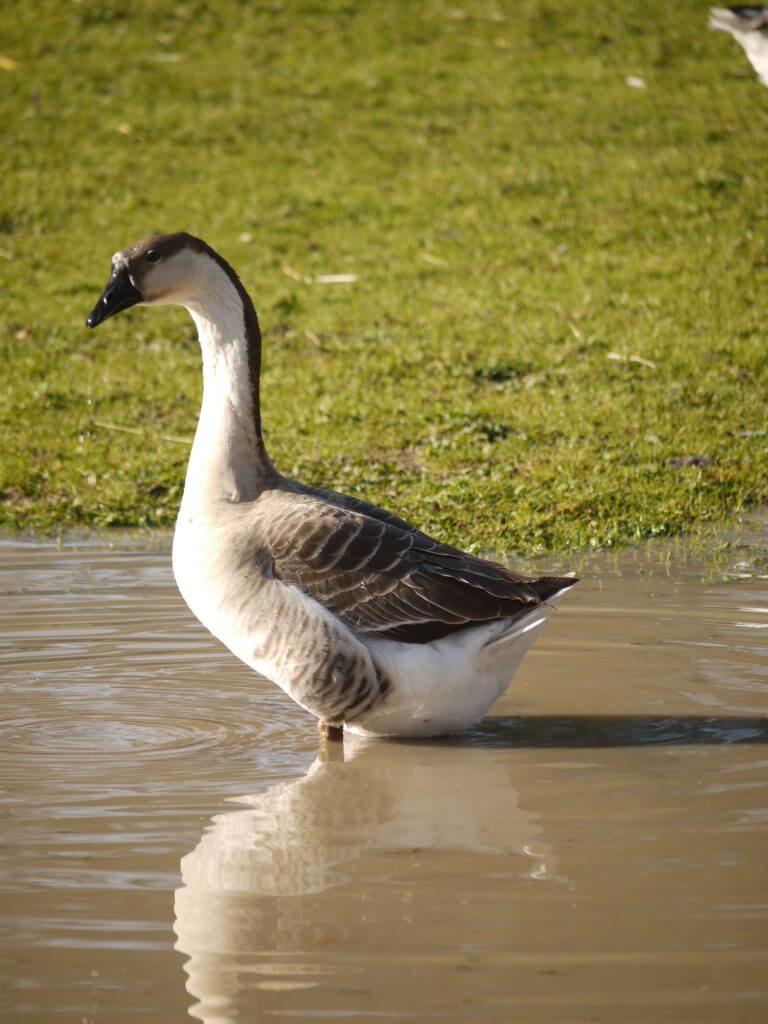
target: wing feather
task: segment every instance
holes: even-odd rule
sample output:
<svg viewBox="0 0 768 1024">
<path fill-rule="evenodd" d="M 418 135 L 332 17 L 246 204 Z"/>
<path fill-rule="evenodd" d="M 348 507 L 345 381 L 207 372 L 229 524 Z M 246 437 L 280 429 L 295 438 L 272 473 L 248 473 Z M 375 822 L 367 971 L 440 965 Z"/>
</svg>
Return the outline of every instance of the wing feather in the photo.
<svg viewBox="0 0 768 1024">
<path fill-rule="evenodd" d="M 516 617 L 576 580 L 572 578 L 537 578 L 517 574 L 494 562 L 483 560 L 442 544 L 401 520 L 371 505 L 330 492 L 301 490 L 273 494 L 273 507 L 260 524 L 260 557 L 271 559 L 273 574 L 286 584 L 298 588 L 330 610 L 355 631 L 413 643 L 425 643 L 469 626 Z"/>
</svg>

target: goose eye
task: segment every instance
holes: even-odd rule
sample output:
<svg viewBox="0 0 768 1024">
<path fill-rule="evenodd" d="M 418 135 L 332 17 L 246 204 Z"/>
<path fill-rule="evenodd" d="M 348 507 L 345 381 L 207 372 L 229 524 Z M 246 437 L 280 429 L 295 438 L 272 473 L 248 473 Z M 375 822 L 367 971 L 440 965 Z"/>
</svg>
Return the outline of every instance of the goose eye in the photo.
<svg viewBox="0 0 768 1024">
<path fill-rule="evenodd" d="M 146 260 L 152 263 L 154 263 L 158 261 L 160 257 L 159 251 L 155 250 L 149 250 L 146 254 Z"/>
</svg>

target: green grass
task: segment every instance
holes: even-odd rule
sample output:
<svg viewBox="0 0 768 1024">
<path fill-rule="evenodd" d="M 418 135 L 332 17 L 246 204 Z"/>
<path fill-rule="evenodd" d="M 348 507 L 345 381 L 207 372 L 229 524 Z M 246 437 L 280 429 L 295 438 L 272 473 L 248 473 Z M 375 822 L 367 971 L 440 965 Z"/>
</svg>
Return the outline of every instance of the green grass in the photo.
<svg viewBox="0 0 768 1024">
<path fill-rule="evenodd" d="M 153 231 L 186 229 L 206 238 L 238 268 L 255 299 L 265 337 L 264 416 L 270 450 L 282 470 L 389 505 L 445 540 L 504 551 L 612 545 L 698 527 L 768 496 L 766 289 L 768 282 L 768 98 L 732 39 L 706 30 L 706 6 L 698 2 L 461 2 L 242 2 L 15 1 L 0 10 L 0 53 L 17 66 L 0 72 L 0 116 L 6 143 L 0 149 L 0 348 L 0 524 L 49 530 L 80 524 L 172 524 L 180 497 L 187 447 L 164 438 L 191 436 L 200 397 L 199 357 L 191 323 L 182 311 L 132 310 L 89 335 L 82 324 L 107 277 L 111 252 Z M 668 457 L 702 453 L 714 461 L 704 468 L 671 469 Z M 328 273 L 355 273 L 354 285 L 324 285 L 304 280 Z M 647 89 L 628 88 L 628 74 L 644 77 Z"/>
</svg>

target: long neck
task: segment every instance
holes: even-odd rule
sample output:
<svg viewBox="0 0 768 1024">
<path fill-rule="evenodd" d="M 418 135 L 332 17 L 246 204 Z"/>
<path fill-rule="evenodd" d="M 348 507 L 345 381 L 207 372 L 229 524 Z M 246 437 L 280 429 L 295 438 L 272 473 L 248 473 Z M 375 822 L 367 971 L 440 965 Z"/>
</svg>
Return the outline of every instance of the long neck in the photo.
<svg viewBox="0 0 768 1024">
<path fill-rule="evenodd" d="M 203 357 L 203 396 L 201 410 L 187 472 L 184 501 L 200 504 L 252 501 L 276 473 L 266 452 L 261 431 L 259 390 L 261 342 L 257 318 L 250 298 L 237 278 L 226 266 L 212 268 L 209 286 L 186 305 L 196 324 Z"/>
</svg>

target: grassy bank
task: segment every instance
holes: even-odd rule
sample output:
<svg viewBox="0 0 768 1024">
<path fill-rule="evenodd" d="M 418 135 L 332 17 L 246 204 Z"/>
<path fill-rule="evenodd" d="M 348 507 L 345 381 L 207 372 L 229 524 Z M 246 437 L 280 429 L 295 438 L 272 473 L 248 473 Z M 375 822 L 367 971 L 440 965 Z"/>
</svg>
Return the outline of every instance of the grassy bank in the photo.
<svg viewBox="0 0 768 1024">
<path fill-rule="evenodd" d="M 206 238 L 238 268 L 255 299 L 265 337 L 264 417 L 272 455 L 283 470 L 389 504 L 446 540 L 503 550 L 616 544 L 693 527 L 768 496 L 766 288 L 768 281 L 768 96 L 729 37 L 705 31 L 706 5 L 628 2 L 410 3 L 50 2 L 9 3 L 0 10 L 0 110 L 6 143 L 0 149 L 0 348 L 0 523 L 49 529 L 76 524 L 170 524 L 174 519 L 199 397 L 199 358 L 191 324 L 181 311 L 134 310 L 88 335 L 82 325 L 108 274 L 110 253 L 151 231 L 187 229 Z M 696 454 L 711 462 L 675 469 L 669 458 Z M 319 283 L 326 274 L 354 274 L 354 284 Z M 628 74 L 644 79 L 645 89 L 627 85 Z"/>
</svg>

